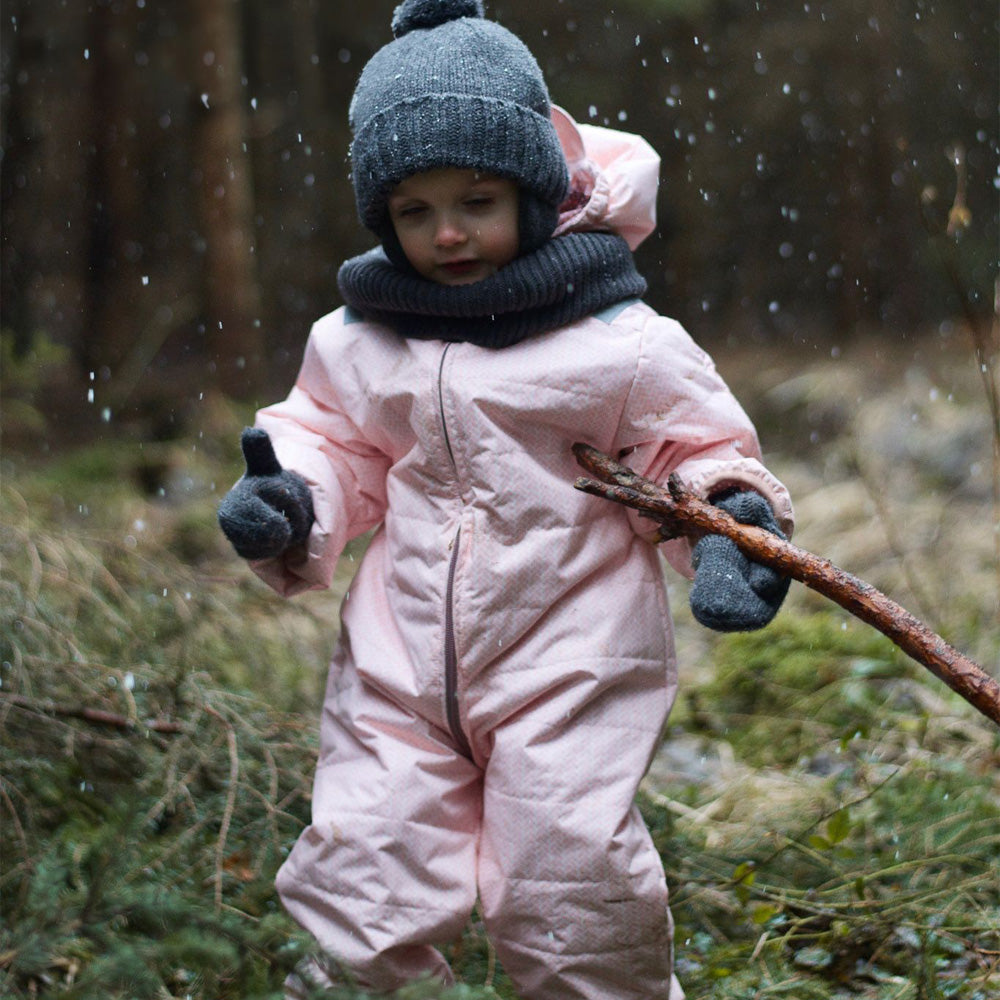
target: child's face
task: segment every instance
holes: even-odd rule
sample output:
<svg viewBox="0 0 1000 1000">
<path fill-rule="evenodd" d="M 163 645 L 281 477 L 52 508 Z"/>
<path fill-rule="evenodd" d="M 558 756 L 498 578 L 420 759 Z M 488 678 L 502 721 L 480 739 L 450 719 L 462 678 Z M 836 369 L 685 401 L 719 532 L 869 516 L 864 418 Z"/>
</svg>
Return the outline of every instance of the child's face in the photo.
<svg viewBox="0 0 1000 1000">
<path fill-rule="evenodd" d="M 422 277 L 446 285 L 469 284 L 490 276 L 514 258 L 518 250 L 518 190 L 515 182 L 470 169 L 442 168 L 413 175 L 398 184 L 388 197 L 389 215 L 402 248 L 412 266 Z"/>
</svg>

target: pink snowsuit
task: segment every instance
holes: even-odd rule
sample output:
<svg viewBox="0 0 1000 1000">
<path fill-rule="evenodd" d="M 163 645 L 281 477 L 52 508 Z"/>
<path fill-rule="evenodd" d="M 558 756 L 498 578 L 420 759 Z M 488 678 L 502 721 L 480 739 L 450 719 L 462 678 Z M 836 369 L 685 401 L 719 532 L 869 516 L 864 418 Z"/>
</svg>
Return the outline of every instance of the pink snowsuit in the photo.
<svg viewBox="0 0 1000 1000">
<path fill-rule="evenodd" d="M 683 995 L 672 974 L 672 926 L 662 865 L 633 800 L 675 697 L 676 676 L 669 610 L 651 523 L 575 489 L 574 441 L 588 442 L 660 482 L 674 470 L 702 496 L 731 483 L 765 495 L 787 533 L 792 512 L 785 488 L 761 466 L 754 428 L 707 358 L 678 324 L 633 301 L 500 350 L 429 340 L 407 340 L 342 308 L 315 323 L 296 384 L 287 400 L 257 414 L 283 465 L 302 474 L 312 487 L 316 519 L 306 550 L 252 564 L 261 577 L 284 595 L 327 585 L 346 541 L 376 528 L 346 599 L 323 710 L 312 819 L 277 876 L 282 903 L 334 959 L 370 988 L 391 989 L 427 973 L 450 983 L 452 974 L 434 945 L 460 936 L 478 895 L 488 934 L 523 1000 L 677 1000 Z M 565 215 L 560 228 L 613 228 L 635 245 L 652 227 L 657 157 L 640 138 L 576 124 L 554 112 L 583 204 Z M 672 565 L 689 576 L 689 546 L 679 540 L 662 546 Z"/>
</svg>

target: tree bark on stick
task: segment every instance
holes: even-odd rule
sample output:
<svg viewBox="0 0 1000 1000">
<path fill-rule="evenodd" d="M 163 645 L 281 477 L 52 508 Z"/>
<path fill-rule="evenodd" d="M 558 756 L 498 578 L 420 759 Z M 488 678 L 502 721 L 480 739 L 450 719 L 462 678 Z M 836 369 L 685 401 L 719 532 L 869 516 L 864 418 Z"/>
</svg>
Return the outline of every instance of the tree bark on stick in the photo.
<svg viewBox="0 0 1000 1000">
<path fill-rule="evenodd" d="M 822 594 L 882 633 L 992 721 L 1000 727 L 1000 684 L 982 668 L 950 645 L 915 616 L 868 583 L 836 567 L 830 561 L 795 546 L 765 529 L 737 522 L 725 512 L 687 490 L 676 475 L 671 476 L 666 490 L 589 445 L 575 444 L 573 448 L 579 464 L 598 479 L 577 478 L 576 489 L 631 507 L 661 524 L 660 539 L 718 533 L 730 539 L 753 561 L 764 564 Z"/>
</svg>

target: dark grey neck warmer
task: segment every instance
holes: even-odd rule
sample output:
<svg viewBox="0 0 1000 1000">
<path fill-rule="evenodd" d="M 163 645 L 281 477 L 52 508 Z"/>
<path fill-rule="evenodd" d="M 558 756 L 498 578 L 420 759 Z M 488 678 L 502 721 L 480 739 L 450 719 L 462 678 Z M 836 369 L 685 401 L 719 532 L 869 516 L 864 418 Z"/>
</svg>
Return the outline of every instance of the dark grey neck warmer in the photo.
<svg viewBox="0 0 1000 1000">
<path fill-rule="evenodd" d="M 637 271 L 625 239 L 610 233 L 574 233 L 552 239 L 535 251 L 520 256 L 488 278 L 468 285 L 441 285 L 395 267 L 380 247 L 345 262 L 338 273 L 338 285 L 346 303 L 366 317 L 389 326 L 406 338 L 469 342 L 484 347 L 501 348 L 579 319 L 628 298 L 642 297 L 648 285 Z"/>
</svg>

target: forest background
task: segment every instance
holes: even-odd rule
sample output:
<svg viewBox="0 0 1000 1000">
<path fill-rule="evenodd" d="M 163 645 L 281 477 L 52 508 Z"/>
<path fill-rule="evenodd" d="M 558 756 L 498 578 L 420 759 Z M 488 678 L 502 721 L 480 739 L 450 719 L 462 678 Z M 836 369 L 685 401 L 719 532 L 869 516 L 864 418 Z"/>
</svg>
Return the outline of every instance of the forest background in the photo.
<svg viewBox="0 0 1000 1000">
<path fill-rule="evenodd" d="M 354 4 L 310 0 L 6 0 L 0 18 L 0 303 L 3 454 L 0 458 L 0 993 L 14 997 L 278 997 L 281 978 L 307 947 L 275 901 L 272 875 L 307 818 L 316 718 L 338 607 L 364 540 L 347 550 L 332 592 L 279 603 L 235 560 L 215 524 L 215 503 L 239 473 L 238 432 L 258 405 L 286 395 L 312 321 L 337 305 L 336 268 L 373 241 L 356 220 L 347 162 L 347 104 L 361 66 L 388 39 L 393 0 Z M 648 0 L 497 3 L 487 9 L 535 52 L 555 100 L 578 119 L 642 133 L 662 156 L 659 229 L 636 254 L 654 307 L 681 320 L 711 352 L 759 427 L 769 460 L 796 497 L 800 543 L 871 579 L 993 672 L 1000 661 L 1000 503 L 996 304 L 1000 63 L 996 4 L 949 0 Z M 880 637 L 796 586 L 777 622 L 758 636 L 715 637 L 690 621 L 682 581 L 671 579 L 685 690 L 640 800 L 673 889 L 680 972 L 690 996 L 986 1000 L 1000 982 L 1000 741 L 992 728 Z M 476 916 L 448 952 L 462 982 L 453 997 L 514 997 Z"/>
<path fill-rule="evenodd" d="M 70 349 L 94 423 L 142 418 L 162 433 L 192 425 L 202 393 L 217 388 L 242 398 L 273 398 L 293 378 L 309 323 L 338 303 L 334 276 L 341 261 L 373 243 L 356 221 L 347 163 L 347 105 L 360 68 L 389 35 L 392 0 L 361 5 L 257 0 L 7 0 L 2 35 L 2 323 L 22 356 L 41 337 Z M 701 340 L 786 343 L 838 339 L 855 334 L 890 337 L 952 319 L 964 309 L 926 238 L 924 213 L 949 207 L 956 188 L 955 156 L 963 161 L 962 200 L 978 223 L 962 236 L 961 287 L 973 308 L 990 311 L 997 242 L 996 190 L 998 61 L 995 4 L 944 0 L 625 0 L 615 5 L 554 0 L 542 4 L 495 3 L 489 13 L 520 35 L 541 61 L 553 98 L 578 119 L 641 133 L 663 157 L 659 230 L 638 252 L 654 306 L 686 323 Z M 73 414 L 73 429 L 94 432 L 85 415 Z"/>
</svg>

